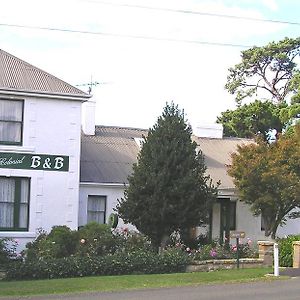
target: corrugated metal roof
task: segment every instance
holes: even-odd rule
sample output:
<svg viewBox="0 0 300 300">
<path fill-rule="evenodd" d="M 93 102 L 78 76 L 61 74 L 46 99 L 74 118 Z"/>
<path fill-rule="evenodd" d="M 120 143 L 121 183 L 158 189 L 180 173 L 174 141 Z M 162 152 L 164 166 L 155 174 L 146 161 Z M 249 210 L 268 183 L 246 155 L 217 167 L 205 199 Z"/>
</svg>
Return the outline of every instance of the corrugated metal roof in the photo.
<svg viewBox="0 0 300 300">
<path fill-rule="evenodd" d="M 132 173 L 132 164 L 135 163 L 139 151 L 139 147 L 134 139 L 147 135 L 147 130 L 130 128 L 126 128 L 102 126 L 96 126 L 95 136 L 82 135 L 81 150 L 80 182 L 105 183 L 128 183 L 127 177 Z M 221 182 L 220 189 L 228 189 L 235 188 L 232 179 L 227 173 L 226 166 L 231 163 L 230 154 L 236 151 L 237 145 L 252 143 L 253 141 L 248 139 L 230 138 L 217 139 L 193 137 L 198 146 L 202 151 L 205 157 L 205 161 L 207 168 L 207 172 L 212 178 L 215 183 L 220 180 Z"/>
<path fill-rule="evenodd" d="M 9 91 L 50 94 L 55 94 L 85 98 L 89 98 L 90 96 L 82 91 L 46 72 L 14 56 L 0 49 L 0 90 Z"/>
</svg>

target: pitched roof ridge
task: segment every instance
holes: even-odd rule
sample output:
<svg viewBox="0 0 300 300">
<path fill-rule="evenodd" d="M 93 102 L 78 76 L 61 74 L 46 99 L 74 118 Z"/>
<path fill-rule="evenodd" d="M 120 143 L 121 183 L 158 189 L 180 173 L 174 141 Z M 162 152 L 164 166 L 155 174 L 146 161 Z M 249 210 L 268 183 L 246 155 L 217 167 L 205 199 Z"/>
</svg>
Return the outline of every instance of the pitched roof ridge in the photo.
<svg viewBox="0 0 300 300">
<path fill-rule="evenodd" d="M 140 128 L 132 127 L 121 126 L 107 125 L 96 125 L 96 130 L 98 127 L 98 129 L 102 128 L 117 129 L 131 130 L 142 131 L 148 131 L 149 129 Z"/>
<path fill-rule="evenodd" d="M 61 92 L 62 94 L 79 95 L 85 97 L 91 97 L 91 96 L 78 88 L 55 76 L 23 60 L 13 55 L 2 49 L 0 49 L 0 53 L 1 53 L 10 59 L 15 60 L 13 61 L 18 62 L 20 67 L 23 65 L 29 69 L 39 73 L 41 75 L 45 77 L 47 77 L 60 84 L 65 86 L 69 89 L 73 91 L 74 92 Z M 35 89 L 28 89 L 28 91 L 33 92 L 46 92 L 53 93 L 50 91 L 42 91 Z M 13 87 L 5 86 L 0 89 L 12 89 L 14 90 L 16 89 L 23 90 L 16 87 Z"/>
</svg>

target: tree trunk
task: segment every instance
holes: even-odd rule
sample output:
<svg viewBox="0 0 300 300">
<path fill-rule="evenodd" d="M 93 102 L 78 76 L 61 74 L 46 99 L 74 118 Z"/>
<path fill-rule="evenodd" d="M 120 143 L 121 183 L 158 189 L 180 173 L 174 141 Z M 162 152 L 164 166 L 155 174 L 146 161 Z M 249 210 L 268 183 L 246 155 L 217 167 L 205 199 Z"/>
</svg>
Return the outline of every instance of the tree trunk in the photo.
<svg viewBox="0 0 300 300">
<path fill-rule="evenodd" d="M 169 235 L 165 234 L 162 236 L 162 237 L 159 249 L 159 254 L 161 254 L 165 249 L 167 245 L 167 243 L 169 239 Z"/>
</svg>

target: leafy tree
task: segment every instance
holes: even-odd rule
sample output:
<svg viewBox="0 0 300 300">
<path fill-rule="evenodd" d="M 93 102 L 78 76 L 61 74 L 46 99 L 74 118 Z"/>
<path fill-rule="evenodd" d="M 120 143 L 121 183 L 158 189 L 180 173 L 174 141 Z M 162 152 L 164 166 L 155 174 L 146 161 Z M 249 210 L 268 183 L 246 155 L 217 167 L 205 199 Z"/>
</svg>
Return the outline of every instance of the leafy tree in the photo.
<svg viewBox="0 0 300 300">
<path fill-rule="evenodd" d="M 294 60 L 299 57 L 300 51 L 300 38 L 293 39 L 291 38 L 285 38 L 284 40 L 277 42 L 272 42 L 262 47 L 254 47 L 242 52 L 242 62 L 229 69 L 229 73 L 225 87 L 231 94 L 235 94 L 237 102 L 240 104 L 242 99 L 252 96 L 260 90 L 266 91 L 277 104 L 285 101 L 288 94 L 292 95 L 294 99 L 299 99 L 299 93 L 300 73 Z"/>
<path fill-rule="evenodd" d="M 264 140 L 268 140 L 269 136 L 270 130 L 275 129 L 277 133 L 281 132 L 285 125 L 281 118 L 282 109 L 287 107 L 286 103 L 279 104 L 281 105 L 276 105 L 270 101 L 263 102 L 258 100 L 254 102 L 249 104 L 245 104 L 241 106 L 234 110 L 228 110 L 224 112 L 217 118 L 217 123 L 222 123 L 224 130 L 224 136 L 241 137 L 252 138 L 258 135 L 263 135 Z"/>
<path fill-rule="evenodd" d="M 202 153 L 196 151 L 196 143 L 191 141 L 192 128 L 185 121 L 183 112 L 172 103 L 166 105 L 161 116 L 145 138 L 142 148 L 138 156 L 138 162 L 133 167 L 133 172 L 129 179 L 129 186 L 125 191 L 124 198 L 118 201 L 116 211 L 123 220 L 136 226 L 138 230 L 149 237 L 155 246 L 164 247 L 167 239 L 174 230 L 183 230 L 190 227 L 199 225 L 207 221 L 208 213 L 212 203 L 216 196 L 216 188 L 212 185 L 210 177 L 205 174 L 206 169 Z"/>
<path fill-rule="evenodd" d="M 291 212 L 294 208 L 300 208 L 300 125 L 297 125 L 293 134 L 281 136 L 275 143 L 268 143 L 260 140 L 257 144 L 252 144 L 238 147 L 238 152 L 232 155 L 232 164 L 229 168 L 228 172 L 234 179 L 235 184 L 239 190 L 241 200 L 249 204 L 255 216 L 262 214 L 265 221 L 265 235 L 275 238 L 276 233 L 278 226 L 285 223 L 288 218 L 292 218 L 299 217 L 299 215 Z"/>
</svg>

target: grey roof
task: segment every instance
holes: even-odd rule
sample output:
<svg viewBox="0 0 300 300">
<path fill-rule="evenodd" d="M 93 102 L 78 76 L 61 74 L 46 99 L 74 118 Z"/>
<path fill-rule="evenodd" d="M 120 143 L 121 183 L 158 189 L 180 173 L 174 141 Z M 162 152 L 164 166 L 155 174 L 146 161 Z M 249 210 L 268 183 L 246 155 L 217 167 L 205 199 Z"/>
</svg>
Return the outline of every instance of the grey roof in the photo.
<svg viewBox="0 0 300 300">
<path fill-rule="evenodd" d="M 96 126 L 96 131 L 94 136 L 89 136 L 82 134 L 81 150 L 80 179 L 81 182 L 101 183 L 128 183 L 127 177 L 132 171 L 132 165 L 136 160 L 139 151 L 139 147 L 135 139 L 147 135 L 147 130 L 142 129 L 126 128 L 103 126 Z M 252 143 L 253 141 L 248 139 L 230 138 L 217 139 L 209 138 L 201 138 L 193 136 L 193 138 L 205 156 L 205 161 L 207 168 L 207 172 L 212 178 L 214 182 L 221 181 L 220 188 L 227 189 L 235 188 L 232 179 L 227 173 L 226 165 L 230 164 L 230 156 L 236 149 L 238 145 Z"/>
<path fill-rule="evenodd" d="M 4 51 L 0 49 L 0 91 L 36 93 L 61 95 L 66 96 L 72 96 L 76 98 L 89 98 L 89 95 L 77 88 L 36 67 Z"/>
</svg>

